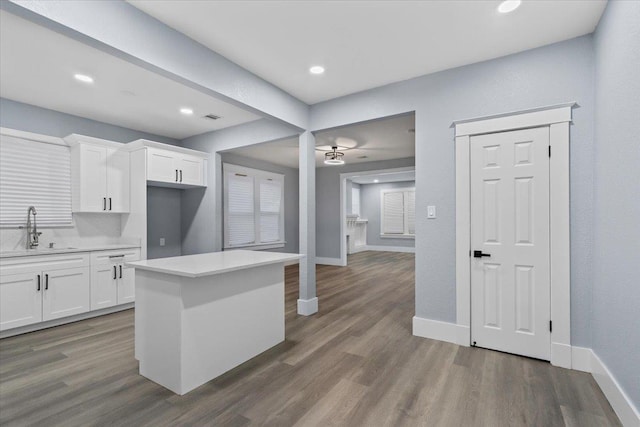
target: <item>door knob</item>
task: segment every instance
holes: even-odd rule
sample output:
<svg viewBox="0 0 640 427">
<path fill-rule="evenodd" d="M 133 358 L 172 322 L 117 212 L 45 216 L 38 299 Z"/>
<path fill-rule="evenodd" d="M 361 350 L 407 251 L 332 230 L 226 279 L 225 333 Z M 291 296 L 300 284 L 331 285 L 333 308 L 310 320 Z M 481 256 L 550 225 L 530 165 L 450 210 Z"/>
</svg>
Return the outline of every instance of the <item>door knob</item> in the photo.
<svg viewBox="0 0 640 427">
<path fill-rule="evenodd" d="M 478 250 L 474 250 L 473 252 L 473 256 L 476 258 L 486 257 L 490 257 L 491 255 L 492 254 L 483 253 L 483 252 Z"/>
</svg>

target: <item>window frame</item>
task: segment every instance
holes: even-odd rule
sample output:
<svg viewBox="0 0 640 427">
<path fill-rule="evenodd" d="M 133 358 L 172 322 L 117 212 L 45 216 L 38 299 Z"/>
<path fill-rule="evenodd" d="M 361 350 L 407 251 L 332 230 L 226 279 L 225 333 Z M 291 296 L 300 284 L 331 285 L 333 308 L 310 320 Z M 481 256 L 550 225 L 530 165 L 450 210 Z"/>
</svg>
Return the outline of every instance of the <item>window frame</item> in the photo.
<svg viewBox="0 0 640 427">
<path fill-rule="evenodd" d="M 285 192 L 285 175 L 278 173 L 251 168 L 228 163 L 223 163 L 222 167 L 223 171 L 223 192 L 222 196 L 223 214 L 223 250 L 244 249 L 272 249 L 284 247 L 286 243 L 285 236 L 284 220 L 285 216 L 284 204 Z M 229 207 L 226 201 L 228 198 L 228 187 L 229 181 L 226 174 L 240 174 L 248 176 L 252 178 L 254 187 L 253 191 L 254 205 L 254 233 L 255 239 L 254 243 L 237 245 L 229 245 L 229 228 L 228 230 Z M 280 215 L 279 222 L 280 240 L 273 242 L 260 243 L 260 181 L 264 179 L 281 182 Z"/>
<path fill-rule="evenodd" d="M 380 238 L 391 239 L 415 239 L 415 234 L 409 233 L 408 209 L 407 210 L 408 201 L 407 193 L 414 192 L 414 201 L 415 199 L 415 186 L 413 187 L 389 188 L 380 190 Z M 399 193 L 403 193 L 403 214 L 404 230 L 403 234 L 390 234 L 384 232 L 384 195 L 388 193 Z M 415 227 L 415 219 L 414 221 L 414 229 Z"/>
</svg>

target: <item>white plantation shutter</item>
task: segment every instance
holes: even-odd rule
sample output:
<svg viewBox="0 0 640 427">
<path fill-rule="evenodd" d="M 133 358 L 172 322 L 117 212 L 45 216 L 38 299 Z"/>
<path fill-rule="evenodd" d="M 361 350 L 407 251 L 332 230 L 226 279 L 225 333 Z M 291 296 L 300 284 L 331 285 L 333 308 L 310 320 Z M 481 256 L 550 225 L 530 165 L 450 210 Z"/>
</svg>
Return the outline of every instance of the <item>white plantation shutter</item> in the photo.
<svg viewBox="0 0 640 427">
<path fill-rule="evenodd" d="M 284 175 L 233 165 L 224 163 L 224 231 L 225 235 L 224 248 L 255 246 L 267 244 L 284 244 L 284 214 L 283 209 Z"/>
<path fill-rule="evenodd" d="M 254 181 L 253 177 L 243 175 L 234 173 L 227 173 L 227 192 L 226 203 L 228 211 L 227 221 L 228 239 L 229 246 L 237 246 L 255 243 L 254 204 Z"/>
<path fill-rule="evenodd" d="M 282 193 L 282 183 L 278 181 L 261 179 L 260 182 L 260 242 L 263 243 L 276 242 L 280 240 L 280 217 Z"/>
<path fill-rule="evenodd" d="M 415 234 L 415 191 L 407 191 L 406 194 L 407 199 L 406 200 L 407 224 L 407 230 L 408 234 Z"/>
<path fill-rule="evenodd" d="M 383 193 L 383 234 L 404 234 L 404 196 L 403 192 L 399 191 L 397 192 L 387 192 Z"/>
<path fill-rule="evenodd" d="M 7 135 L 0 135 L 0 226 L 22 226 L 26 224 L 28 207 L 35 206 L 37 213 L 37 225 L 42 226 L 59 226 L 72 224 L 71 198 L 71 170 L 70 151 L 68 146 L 30 140 Z"/>
<path fill-rule="evenodd" d="M 352 214 L 360 216 L 360 189 L 356 187 L 352 188 L 352 207 L 351 212 Z"/>
</svg>

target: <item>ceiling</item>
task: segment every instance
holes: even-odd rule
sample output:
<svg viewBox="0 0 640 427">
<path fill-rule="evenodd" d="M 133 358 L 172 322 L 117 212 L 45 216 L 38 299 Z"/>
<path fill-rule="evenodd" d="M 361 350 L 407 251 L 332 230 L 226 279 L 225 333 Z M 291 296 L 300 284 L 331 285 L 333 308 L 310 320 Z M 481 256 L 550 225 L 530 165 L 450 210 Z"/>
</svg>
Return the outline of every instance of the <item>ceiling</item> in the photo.
<svg viewBox="0 0 640 427">
<path fill-rule="evenodd" d="M 409 114 L 362 123 L 316 133 L 316 167 L 332 167 L 337 168 L 341 166 L 328 166 L 323 163 L 325 154 L 333 144 L 337 144 L 344 155 L 345 164 L 350 164 L 411 157 L 415 157 L 415 133 L 408 131 L 415 128 L 415 118 L 414 114 Z M 232 153 L 288 167 L 298 168 L 299 157 L 298 138 L 292 138 L 283 140 L 253 145 L 231 150 Z"/>
<path fill-rule="evenodd" d="M 220 101 L 195 90 L 67 37 L 4 11 L 0 10 L 0 95 L 5 98 L 115 125 L 178 139 L 255 120 L 259 117 L 234 106 Z M 93 84 L 87 84 L 76 81 L 73 76 L 76 72 L 92 76 L 95 80 Z M 181 115 L 179 109 L 183 107 L 193 108 L 194 112 L 192 116 Z M 201 117 L 211 112 L 223 117 L 215 121 Z"/>
<path fill-rule="evenodd" d="M 497 12 L 498 0 L 434 1 L 257 1 L 129 0 L 133 5 L 307 103 L 312 104 L 337 97 L 438 71 L 487 60 L 591 33 L 595 28 L 606 6 L 606 0 L 523 0 L 522 5 L 512 13 L 503 15 Z M 313 65 L 323 65 L 327 71 L 318 77 L 307 71 Z"/>
<path fill-rule="evenodd" d="M 400 182 L 415 181 L 415 170 L 410 171 L 396 172 L 391 173 L 371 174 L 359 176 L 355 176 L 350 179 L 353 183 L 365 185 L 368 184 L 376 184 L 396 182 Z"/>
</svg>

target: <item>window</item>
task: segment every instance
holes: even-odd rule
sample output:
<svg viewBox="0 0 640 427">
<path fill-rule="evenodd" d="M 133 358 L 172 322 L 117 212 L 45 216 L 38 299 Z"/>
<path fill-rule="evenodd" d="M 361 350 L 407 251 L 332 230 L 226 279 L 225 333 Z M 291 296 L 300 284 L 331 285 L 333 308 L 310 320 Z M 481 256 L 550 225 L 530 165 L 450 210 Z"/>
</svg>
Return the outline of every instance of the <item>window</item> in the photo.
<svg viewBox="0 0 640 427">
<path fill-rule="evenodd" d="M 381 190 L 381 237 L 406 238 L 414 238 L 415 234 L 415 188 L 402 188 L 398 189 L 389 189 Z"/>
<path fill-rule="evenodd" d="M 352 191 L 352 199 L 351 214 L 357 215 L 360 216 L 360 189 L 353 186 Z"/>
<path fill-rule="evenodd" d="M 0 140 L 0 227 L 16 227 L 26 225 L 28 206 L 35 206 L 37 213 L 37 225 L 42 226 L 72 226 L 71 195 L 71 164 L 69 147 L 63 144 L 44 142 L 2 134 Z"/>
<path fill-rule="evenodd" d="M 284 175 L 228 164 L 224 164 L 224 249 L 244 247 L 284 247 Z"/>
</svg>

